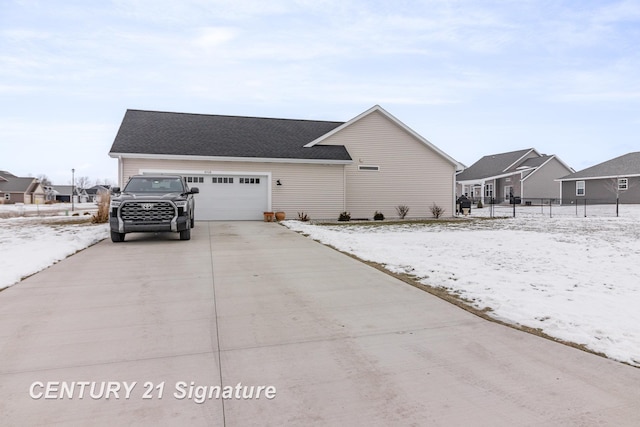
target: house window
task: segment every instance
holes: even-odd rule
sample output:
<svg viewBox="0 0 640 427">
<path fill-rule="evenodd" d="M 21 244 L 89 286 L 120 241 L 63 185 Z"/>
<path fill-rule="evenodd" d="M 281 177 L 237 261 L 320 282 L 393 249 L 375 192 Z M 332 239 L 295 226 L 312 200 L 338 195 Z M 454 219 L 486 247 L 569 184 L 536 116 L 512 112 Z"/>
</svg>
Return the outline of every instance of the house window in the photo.
<svg viewBox="0 0 640 427">
<path fill-rule="evenodd" d="M 234 178 L 232 177 L 212 177 L 212 181 L 215 185 L 215 183 L 228 184 L 233 184 L 234 180 Z"/>
<path fill-rule="evenodd" d="M 576 181 L 576 196 L 584 196 L 585 194 L 585 181 Z"/>
<path fill-rule="evenodd" d="M 248 178 L 239 178 L 239 183 L 242 184 L 260 184 L 260 178 L 250 178 L 246 177 Z"/>
<path fill-rule="evenodd" d="M 628 179 L 626 178 L 619 178 L 618 181 L 618 190 L 627 190 L 628 188 Z"/>
<path fill-rule="evenodd" d="M 485 184 L 485 197 L 489 198 L 493 198 L 493 184 Z"/>
<path fill-rule="evenodd" d="M 190 177 L 186 177 L 186 181 L 189 183 L 203 183 L 204 181 L 204 177 L 194 177 L 188 176 Z"/>
<path fill-rule="evenodd" d="M 379 171 L 379 166 L 369 165 L 359 165 L 358 168 L 359 171 Z"/>
</svg>

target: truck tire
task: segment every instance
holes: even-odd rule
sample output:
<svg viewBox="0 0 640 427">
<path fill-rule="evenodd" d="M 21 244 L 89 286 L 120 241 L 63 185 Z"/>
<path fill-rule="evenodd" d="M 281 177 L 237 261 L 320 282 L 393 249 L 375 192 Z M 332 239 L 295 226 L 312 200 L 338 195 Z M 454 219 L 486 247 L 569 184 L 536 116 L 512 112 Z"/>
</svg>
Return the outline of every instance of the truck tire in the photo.
<svg viewBox="0 0 640 427">
<path fill-rule="evenodd" d="M 180 240 L 190 240 L 190 235 L 191 229 L 189 228 L 185 229 L 187 230 L 180 231 Z"/>
<path fill-rule="evenodd" d="M 125 239 L 125 233 L 122 233 L 111 231 L 110 234 L 112 242 L 123 242 Z"/>
<path fill-rule="evenodd" d="M 195 221 L 193 212 L 191 213 L 190 224 L 190 228 L 194 228 L 195 225 Z"/>
</svg>

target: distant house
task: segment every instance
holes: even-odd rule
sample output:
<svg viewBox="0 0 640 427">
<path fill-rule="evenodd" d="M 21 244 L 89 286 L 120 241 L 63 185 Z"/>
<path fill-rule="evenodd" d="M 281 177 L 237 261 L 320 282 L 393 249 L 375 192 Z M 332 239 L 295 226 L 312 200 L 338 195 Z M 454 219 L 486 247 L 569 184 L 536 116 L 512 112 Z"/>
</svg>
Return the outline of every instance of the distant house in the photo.
<svg viewBox="0 0 640 427">
<path fill-rule="evenodd" d="M 0 171 L 0 203 L 10 204 L 21 203 L 27 204 L 44 203 L 45 199 L 45 193 L 44 189 L 38 180 L 32 177 L 18 177 L 6 171 Z"/>
<path fill-rule="evenodd" d="M 487 203 L 493 200 L 497 203 L 514 201 L 513 197 L 523 202 L 538 199 L 560 199 L 560 187 L 555 180 L 575 171 L 555 155 L 541 154 L 533 148 L 521 150 L 484 156 L 469 167 L 457 174 L 456 178 L 458 195 L 466 195 L 474 200 L 480 200 Z"/>
<path fill-rule="evenodd" d="M 71 197 L 73 186 L 71 185 L 52 185 L 48 187 L 48 199 L 52 201 L 61 202 L 66 202 L 71 203 Z"/>
<path fill-rule="evenodd" d="M 52 185 L 47 187 L 47 200 L 49 200 L 64 203 L 70 203 L 72 191 L 75 193 L 74 203 L 86 203 L 91 201 L 91 198 L 87 192 L 87 190 L 83 189 L 70 185 Z"/>
<path fill-rule="evenodd" d="M 632 152 L 562 177 L 557 180 L 561 183 L 563 203 L 571 203 L 575 201 L 588 200 L 592 203 L 613 203 L 618 199 L 620 203 L 640 203 L 640 152 Z"/>
<path fill-rule="evenodd" d="M 110 185 L 97 185 L 83 190 L 85 195 L 86 201 L 92 203 L 99 203 L 102 194 L 108 193 L 110 189 Z"/>
</svg>

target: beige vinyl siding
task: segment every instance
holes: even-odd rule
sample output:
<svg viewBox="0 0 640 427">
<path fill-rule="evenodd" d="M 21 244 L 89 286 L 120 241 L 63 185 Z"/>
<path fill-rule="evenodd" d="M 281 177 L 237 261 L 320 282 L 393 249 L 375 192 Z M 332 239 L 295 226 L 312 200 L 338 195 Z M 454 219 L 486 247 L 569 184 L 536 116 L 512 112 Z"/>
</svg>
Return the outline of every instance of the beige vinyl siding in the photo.
<svg viewBox="0 0 640 427">
<path fill-rule="evenodd" d="M 287 163 L 228 162 L 214 161 L 186 160 L 170 160 L 122 158 L 122 178 L 121 187 L 132 176 L 140 173 L 144 170 L 189 171 L 195 174 L 201 174 L 206 171 L 210 173 L 239 172 L 271 173 L 271 185 L 272 211 L 284 211 L 288 219 L 296 219 L 298 212 L 305 212 L 312 219 L 334 219 L 344 208 L 344 180 L 343 165 L 328 165 Z M 281 182 L 281 186 L 276 185 L 277 180 Z"/>
<path fill-rule="evenodd" d="M 353 160 L 353 164 L 345 166 L 347 209 L 353 218 L 372 218 L 376 210 L 380 211 L 388 218 L 397 217 L 396 208 L 400 204 L 410 206 L 408 217 L 432 217 L 430 207 L 434 203 L 446 210 L 445 216 L 453 216 L 455 166 L 446 159 L 382 114 L 376 111 L 364 117 L 322 142 L 322 144 L 345 145 Z M 358 165 L 371 166 L 379 166 L 379 171 L 358 171 Z"/>
</svg>

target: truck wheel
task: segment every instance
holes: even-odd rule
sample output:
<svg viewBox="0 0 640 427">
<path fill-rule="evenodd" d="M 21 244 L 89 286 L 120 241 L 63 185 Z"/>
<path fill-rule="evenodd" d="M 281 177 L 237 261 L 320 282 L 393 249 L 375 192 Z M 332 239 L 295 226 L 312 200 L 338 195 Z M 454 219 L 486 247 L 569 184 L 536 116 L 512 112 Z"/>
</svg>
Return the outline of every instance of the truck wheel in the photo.
<svg viewBox="0 0 640 427">
<path fill-rule="evenodd" d="M 112 242 L 123 242 L 125 239 L 125 233 L 122 233 L 111 231 L 110 234 Z"/>
<path fill-rule="evenodd" d="M 194 228 L 195 224 L 194 214 L 192 212 L 190 220 L 190 227 L 193 228 Z"/>
<path fill-rule="evenodd" d="M 191 232 L 190 228 L 185 229 L 187 230 L 180 231 L 180 240 L 190 240 L 190 232 Z"/>
</svg>

